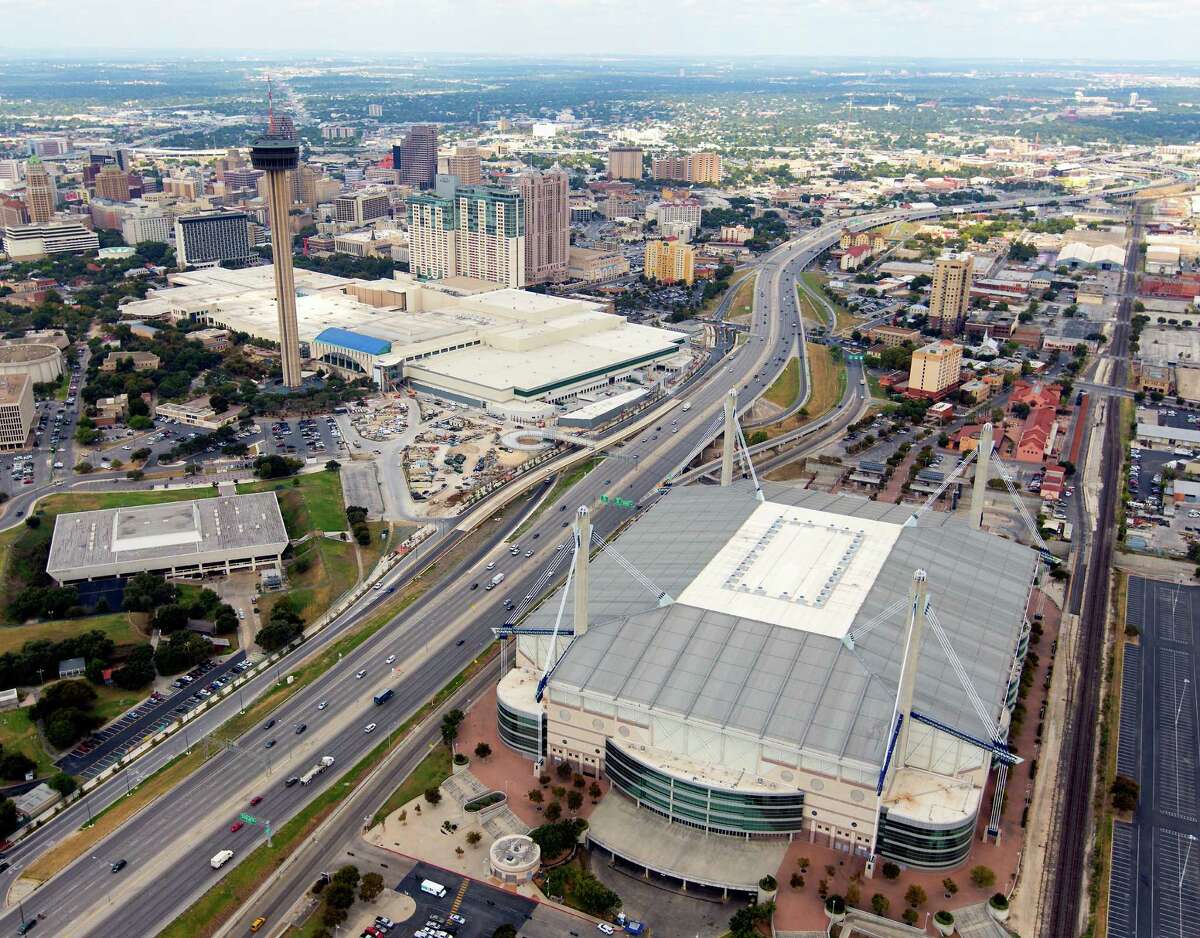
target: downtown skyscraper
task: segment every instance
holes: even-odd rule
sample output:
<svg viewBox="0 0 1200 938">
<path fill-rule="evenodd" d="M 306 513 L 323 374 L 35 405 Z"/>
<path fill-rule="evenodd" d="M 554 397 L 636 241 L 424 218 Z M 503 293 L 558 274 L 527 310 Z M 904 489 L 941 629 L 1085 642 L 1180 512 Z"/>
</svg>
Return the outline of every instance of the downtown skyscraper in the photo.
<svg viewBox="0 0 1200 938">
<path fill-rule="evenodd" d="M 437 171 L 438 134 L 436 126 L 429 124 L 419 124 L 413 126 L 401 142 L 392 147 L 393 167 L 398 172 L 398 183 L 417 189 L 428 189 L 433 186 Z"/>
</svg>

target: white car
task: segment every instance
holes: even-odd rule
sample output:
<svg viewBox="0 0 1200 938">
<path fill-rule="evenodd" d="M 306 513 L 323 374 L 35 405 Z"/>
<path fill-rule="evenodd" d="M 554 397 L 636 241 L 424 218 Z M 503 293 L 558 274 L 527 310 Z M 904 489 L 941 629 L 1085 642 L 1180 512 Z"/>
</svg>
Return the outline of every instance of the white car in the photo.
<svg viewBox="0 0 1200 938">
<path fill-rule="evenodd" d="M 614 930 L 612 926 L 604 922 L 597 923 L 598 930 L 605 934 L 610 936 L 614 934 Z"/>
<path fill-rule="evenodd" d="M 367 673 L 365 669 L 361 669 L 356 674 L 356 679 L 362 679 Z"/>
<path fill-rule="evenodd" d="M 322 711 L 327 708 L 328 704 L 327 701 L 321 701 L 316 708 L 320 711 Z"/>
<path fill-rule="evenodd" d="M 385 663 L 391 665 L 396 659 L 396 655 L 393 654 L 388 656 L 385 660 Z"/>
<path fill-rule="evenodd" d="M 1187 516 L 1190 518 L 1200 518 L 1200 511 L 1194 510 L 1190 510 Z"/>
<path fill-rule="evenodd" d="M 366 725 L 364 732 L 368 734 L 373 732 L 377 728 L 377 723 L 373 722 Z"/>
</svg>

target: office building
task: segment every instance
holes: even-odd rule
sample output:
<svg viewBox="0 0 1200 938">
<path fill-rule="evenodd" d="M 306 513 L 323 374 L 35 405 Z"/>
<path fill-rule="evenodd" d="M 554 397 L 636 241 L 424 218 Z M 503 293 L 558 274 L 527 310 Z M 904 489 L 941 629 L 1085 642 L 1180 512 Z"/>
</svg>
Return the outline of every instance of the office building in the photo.
<svg viewBox="0 0 1200 938">
<path fill-rule="evenodd" d="M 173 176 L 162 179 L 162 191 L 164 195 L 174 197 L 184 201 L 194 201 L 204 194 L 204 184 L 202 180 L 189 176 Z"/>
<path fill-rule="evenodd" d="M 390 216 L 390 199 L 386 191 L 379 189 L 367 189 L 339 196 L 334 202 L 334 218 L 336 222 L 360 226 Z"/>
<path fill-rule="evenodd" d="M 69 141 L 63 138 L 55 137 L 48 137 L 32 140 L 31 147 L 33 155 L 42 158 L 49 157 L 53 158 L 66 155 L 70 149 Z"/>
<path fill-rule="evenodd" d="M 30 224 L 43 224 L 50 221 L 57 206 L 57 189 L 53 179 L 39 158 L 33 156 L 28 162 L 26 168 L 26 181 L 25 200 Z"/>
<path fill-rule="evenodd" d="M 382 117 L 383 112 L 383 105 L 376 103 L 372 103 L 368 105 L 368 116 L 374 118 Z"/>
<path fill-rule="evenodd" d="M 962 332 L 969 306 L 973 267 L 973 260 L 970 254 L 957 254 L 947 257 L 942 257 L 935 260 L 929 311 L 930 325 L 940 329 L 942 336 L 951 337 Z"/>
<path fill-rule="evenodd" d="M 4 228 L 4 249 L 14 261 L 36 260 L 51 255 L 66 253 L 79 253 L 99 250 L 99 238 L 95 232 L 80 222 L 70 221 L 54 221 L 46 223 Z"/>
<path fill-rule="evenodd" d="M 114 163 L 109 163 L 102 166 L 95 179 L 95 194 L 97 198 L 107 199 L 117 202 L 128 202 L 130 198 L 130 187 L 128 174 Z"/>
<path fill-rule="evenodd" d="M 279 566 L 289 542 L 275 492 L 222 496 L 146 506 L 63 513 L 56 517 L 46 572 L 60 584 L 119 577 L 150 572 L 172 577 L 203 577 Z"/>
<path fill-rule="evenodd" d="M 0 159 L 0 183 L 8 183 L 8 184 L 20 182 L 24 178 L 23 169 L 23 164 L 18 159 Z"/>
<path fill-rule="evenodd" d="M 268 118 L 267 134 L 280 137 L 293 141 L 299 140 L 293 119 L 290 115 L 274 112 L 273 107 Z"/>
<path fill-rule="evenodd" d="M 251 167 L 243 166 L 234 168 L 232 167 L 225 170 L 223 177 L 226 193 L 233 193 L 245 190 L 258 190 L 259 180 L 263 178 L 264 173 Z"/>
<path fill-rule="evenodd" d="M 141 242 L 147 241 L 169 243 L 172 230 L 171 220 L 163 210 L 150 206 L 137 206 L 124 212 L 120 226 L 123 240 L 129 245 L 136 245 Z"/>
<path fill-rule="evenodd" d="M 639 147 L 611 147 L 608 152 L 607 171 L 609 179 L 641 179 L 643 171 L 643 150 Z"/>
<path fill-rule="evenodd" d="M 393 167 L 398 173 L 398 183 L 417 189 L 428 189 L 433 186 L 437 170 L 437 161 L 438 139 L 436 125 L 420 124 L 413 126 L 399 144 L 393 146 Z"/>
<path fill-rule="evenodd" d="M 11 450 L 25 448 L 29 439 L 35 415 L 33 392 L 33 379 L 29 374 L 21 373 L 0 374 L 0 450 Z"/>
<path fill-rule="evenodd" d="M 287 218 L 290 205 L 290 187 L 288 175 L 298 168 L 299 149 L 295 142 L 287 137 L 267 135 L 255 141 L 251 150 L 252 165 L 266 173 L 269 186 L 268 200 L 272 216 L 277 221 L 272 231 L 272 252 L 279 341 L 281 356 L 283 384 L 286 388 L 298 388 L 303 384 L 297 323 L 296 300 L 292 256 L 292 237 L 287 225 L 282 220 Z"/>
<path fill-rule="evenodd" d="M 681 282 L 690 285 L 694 280 L 694 248 L 677 240 L 655 240 L 646 242 L 644 254 L 644 275 L 663 284 Z"/>
<path fill-rule="evenodd" d="M 322 139 L 327 140 L 350 140 L 355 138 L 358 134 L 357 129 L 351 126 L 326 124 L 320 127 Z"/>
<path fill-rule="evenodd" d="M 721 174 L 721 158 L 717 153 L 702 152 L 693 154 L 663 157 L 657 157 L 652 160 L 652 177 L 657 180 L 671 180 L 695 183 L 716 184 L 720 182 Z"/>
<path fill-rule="evenodd" d="M 503 674 L 496 690 L 499 738 L 547 772 L 564 763 L 586 776 L 605 776 L 613 789 L 590 816 L 586 835 L 601 852 L 685 881 L 754 893 L 763 873 L 777 874 L 792 841 L 800 840 L 868 859 L 868 876 L 885 860 L 928 871 L 952 869 L 969 857 L 982 815 L 990 835 L 1004 797 L 1006 768 L 1017 761 L 1005 743 L 1029 640 L 1028 606 L 1039 563 L 1031 548 L 972 528 L 948 513 L 932 512 L 913 524 L 911 507 L 772 484 L 739 481 L 717 486 L 676 486 L 615 538 L 613 553 L 577 551 L 571 596 L 551 594 L 516 627 L 515 667 Z M 589 543 L 589 515 L 578 511 L 579 537 Z"/>
<path fill-rule="evenodd" d="M 545 172 L 533 171 L 521 173 L 510 179 L 507 184 L 520 194 L 524 210 L 524 240 L 525 246 L 524 285 L 559 282 L 567 278 L 570 234 L 569 180 L 567 174 L 556 168 Z"/>
<path fill-rule="evenodd" d="M 482 180 L 481 160 L 477 144 L 473 141 L 466 141 L 455 146 L 453 154 L 447 157 L 445 161 L 446 165 L 445 172 L 450 175 L 457 177 L 459 185 L 464 186 L 481 184 Z"/>
<path fill-rule="evenodd" d="M 962 367 L 962 346 L 946 339 L 942 339 L 933 342 L 913 352 L 911 361 L 907 395 L 929 399 L 940 399 L 959 384 Z"/>
<path fill-rule="evenodd" d="M 176 257 L 181 268 L 217 265 L 223 261 L 245 262 L 254 256 L 250 239 L 248 214 L 242 212 L 220 210 L 180 216 L 175 221 Z"/>
<path fill-rule="evenodd" d="M 16 227 L 28 224 L 28 213 L 26 205 L 21 199 L 0 195 L 0 228 Z"/>
</svg>

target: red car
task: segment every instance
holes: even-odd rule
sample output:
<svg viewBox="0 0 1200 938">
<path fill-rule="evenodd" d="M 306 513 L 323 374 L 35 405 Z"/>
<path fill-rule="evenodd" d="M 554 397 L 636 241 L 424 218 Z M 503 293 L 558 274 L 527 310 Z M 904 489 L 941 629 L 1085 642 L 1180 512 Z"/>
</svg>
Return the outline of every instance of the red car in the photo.
<svg viewBox="0 0 1200 938">
<path fill-rule="evenodd" d="M 230 830 L 232 832 L 237 832 L 244 827 L 244 822 L 238 820 L 231 825 Z"/>
<path fill-rule="evenodd" d="M 263 799 L 262 796 L 256 796 L 252 798 L 249 804 L 252 807 L 256 806 L 261 803 Z"/>
</svg>

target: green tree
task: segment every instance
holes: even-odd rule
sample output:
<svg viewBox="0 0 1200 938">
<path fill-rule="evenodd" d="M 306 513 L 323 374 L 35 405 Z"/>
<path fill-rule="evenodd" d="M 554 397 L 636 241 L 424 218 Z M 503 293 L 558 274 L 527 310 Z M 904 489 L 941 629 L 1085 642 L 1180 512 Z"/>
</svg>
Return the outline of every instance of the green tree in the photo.
<svg viewBox="0 0 1200 938">
<path fill-rule="evenodd" d="M 969 877 L 973 885 L 981 889 L 988 888 L 995 884 L 996 879 L 996 875 L 994 871 L 985 865 L 977 865 L 970 870 Z"/>
<path fill-rule="evenodd" d="M 905 900 L 910 907 L 914 908 L 918 908 L 927 902 L 927 895 L 921 886 L 912 883 L 905 894 Z"/>
<path fill-rule="evenodd" d="M 73 793 L 79 786 L 73 777 L 66 773 L 60 771 L 50 778 L 48 783 L 50 787 L 57 791 L 64 797 L 66 797 Z"/>
<path fill-rule="evenodd" d="M 424 799 L 431 805 L 436 805 L 441 802 L 442 797 L 440 791 L 437 787 L 430 787 L 424 793 Z"/>
<path fill-rule="evenodd" d="M 871 899 L 871 906 L 873 913 L 881 917 L 886 916 L 890 906 L 890 902 L 887 897 L 879 893 L 875 893 Z"/>
<path fill-rule="evenodd" d="M 369 872 L 363 876 L 359 889 L 359 899 L 370 902 L 375 900 L 383 891 L 385 884 L 381 875 L 374 872 Z"/>
<path fill-rule="evenodd" d="M 485 760 L 493 754 L 490 745 L 486 742 L 480 741 L 476 746 L 474 750 L 475 756 L 482 760 Z"/>
</svg>

